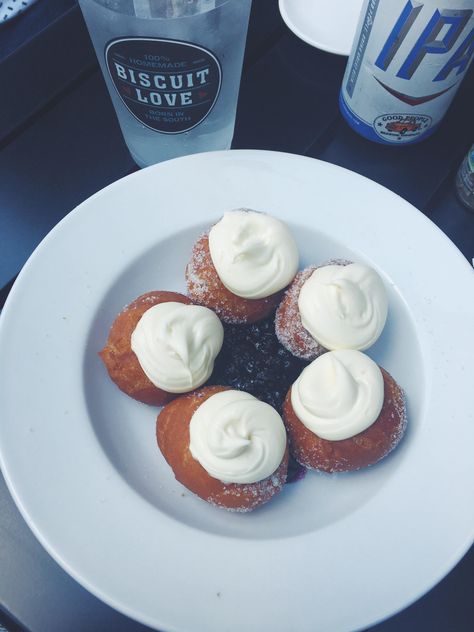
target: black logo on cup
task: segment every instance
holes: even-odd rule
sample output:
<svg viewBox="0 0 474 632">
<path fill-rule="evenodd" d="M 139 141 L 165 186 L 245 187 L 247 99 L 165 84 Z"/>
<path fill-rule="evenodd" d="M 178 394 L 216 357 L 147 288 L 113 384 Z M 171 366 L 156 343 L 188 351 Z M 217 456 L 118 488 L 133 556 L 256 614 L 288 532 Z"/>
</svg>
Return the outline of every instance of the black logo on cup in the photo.
<svg viewBox="0 0 474 632">
<path fill-rule="evenodd" d="M 115 87 L 125 106 L 138 121 L 149 128 L 162 133 L 171 134 L 183 133 L 199 125 L 209 114 L 216 102 L 221 88 L 222 74 L 220 63 L 213 53 L 197 45 L 179 41 L 149 38 L 120 38 L 108 43 L 105 50 L 106 64 Z"/>
</svg>

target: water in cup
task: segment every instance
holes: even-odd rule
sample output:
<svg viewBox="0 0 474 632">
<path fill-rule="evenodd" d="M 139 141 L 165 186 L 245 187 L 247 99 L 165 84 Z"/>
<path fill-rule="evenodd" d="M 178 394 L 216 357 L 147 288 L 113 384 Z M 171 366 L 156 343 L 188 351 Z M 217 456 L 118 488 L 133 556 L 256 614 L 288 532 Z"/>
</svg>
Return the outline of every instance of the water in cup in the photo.
<svg viewBox="0 0 474 632">
<path fill-rule="evenodd" d="M 140 167 L 182 155 L 229 148 L 232 140 L 251 0 L 79 0 L 112 101 L 126 142 L 132 156 Z"/>
</svg>

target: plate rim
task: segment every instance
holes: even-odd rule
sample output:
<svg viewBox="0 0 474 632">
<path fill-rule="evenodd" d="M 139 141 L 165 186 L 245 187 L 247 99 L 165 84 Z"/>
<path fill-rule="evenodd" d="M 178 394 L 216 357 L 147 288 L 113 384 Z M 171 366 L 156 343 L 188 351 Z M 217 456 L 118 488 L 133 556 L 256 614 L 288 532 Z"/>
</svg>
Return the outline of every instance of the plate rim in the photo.
<svg viewBox="0 0 474 632">
<path fill-rule="evenodd" d="M 42 545 L 55 560 L 71 575 L 81 584 L 104 601 L 116 609 L 139 621 L 152 626 L 160 625 L 155 618 L 150 619 L 144 615 L 117 602 L 74 569 L 69 566 L 67 561 L 50 544 L 48 540 L 37 527 L 22 499 L 17 493 L 3 454 L 1 431 L 0 433 L 0 466 L 3 472 L 8 488 L 28 525 Z M 81 204 L 62 220 L 46 237 L 36 249 L 21 272 L 8 298 L 0 319 L 0 343 L 3 333 L 3 324 L 7 318 L 4 314 L 8 315 L 15 300 L 16 295 L 22 291 L 23 277 L 28 274 L 28 269 L 35 264 L 35 258 L 41 255 L 42 249 L 47 247 L 52 234 L 62 230 L 63 225 L 67 225 L 73 215 L 77 216 L 85 205 L 90 205 L 90 201 L 108 193 L 115 186 L 121 187 L 124 180 L 128 181 L 132 178 L 142 178 L 144 173 L 151 173 L 162 166 L 157 165 L 148 169 L 130 175 L 115 182 L 96 193 Z M 237 155 L 241 158 L 250 158 L 257 156 L 271 161 L 273 156 L 278 155 L 277 160 L 300 160 L 316 163 L 322 162 L 311 158 L 280 152 L 273 152 L 254 150 L 234 150 L 230 152 L 213 152 L 180 158 L 168 162 L 173 164 L 178 161 L 213 160 L 213 156 L 219 156 L 225 160 Z M 414 596 L 412 601 L 403 603 L 398 610 L 387 612 L 381 618 L 394 614 L 415 601 L 429 590 L 444 577 L 446 573 L 458 562 L 468 549 L 472 542 L 472 533 L 471 539 L 460 545 L 456 554 L 446 563 L 438 576 L 434 578 L 424 591 Z M 469 263 L 450 240 L 430 220 L 420 213 L 421 217 L 438 232 L 453 249 L 466 265 L 466 269 L 470 268 Z M 375 187 L 385 188 L 364 177 L 331 164 L 331 169 L 346 171 L 369 182 Z M 180 629 L 167 626 L 167 629 Z M 410 206 L 407 202 L 403 200 L 403 204 Z"/>
</svg>

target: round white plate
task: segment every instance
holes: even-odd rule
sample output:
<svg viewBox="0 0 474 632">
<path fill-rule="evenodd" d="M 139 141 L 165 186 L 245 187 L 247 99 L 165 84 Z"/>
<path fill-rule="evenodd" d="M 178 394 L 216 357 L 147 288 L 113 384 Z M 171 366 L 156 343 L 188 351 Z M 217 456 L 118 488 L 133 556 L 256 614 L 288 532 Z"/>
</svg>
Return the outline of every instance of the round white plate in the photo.
<svg viewBox="0 0 474 632">
<path fill-rule="evenodd" d="M 474 276 L 470 266 L 448 239 L 416 209 L 389 191 L 360 176 L 326 163 L 293 155 L 254 151 L 237 151 L 190 156 L 154 166 L 119 181 L 93 196 L 68 215 L 39 246 L 18 278 L 2 314 L 0 328 L 0 463 L 10 489 L 26 521 L 50 554 L 87 589 L 122 612 L 163 631 L 226 632 L 252 630 L 263 632 L 347 631 L 366 626 L 399 610 L 428 590 L 453 567 L 472 543 L 474 519 L 472 496 L 474 427 L 472 405 L 472 350 L 474 346 Z M 352 475 L 307 475 L 301 482 L 287 486 L 277 499 L 251 514 L 229 514 L 196 498 L 176 482 L 155 444 L 155 409 L 130 400 L 111 383 L 97 355 L 115 315 L 129 301 L 149 289 L 184 289 L 183 272 L 194 240 L 225 211 L 239 206 L 264 210 L 287 221 L 299 244 L 302 266 L 340 256 L 371 264 L 383 275 L 389 292 L 389 317 L 384 333 L 370 353 L 407 391 L 410 429 L 400 447 L 378 465 Z"/>
<path fill-rule="evenodd" d="M 279 0 L 279 7 L 282 18 L 290 30 L 301 39 L 307 43 L 317 48 L 331 53 L 349 56 L 359 18 L 363 0 Z"/>
</svg>

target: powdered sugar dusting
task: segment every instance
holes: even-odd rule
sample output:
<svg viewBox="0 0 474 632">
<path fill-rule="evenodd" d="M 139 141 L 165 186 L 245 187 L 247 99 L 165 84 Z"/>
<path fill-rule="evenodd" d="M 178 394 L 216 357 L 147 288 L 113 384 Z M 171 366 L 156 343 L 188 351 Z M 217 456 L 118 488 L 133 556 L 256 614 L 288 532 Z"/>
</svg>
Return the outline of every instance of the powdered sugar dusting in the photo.
<svg viewBox="0 0 474 632">
<path fill-rule="evenodd" d="M 314 265 L 298 273 L 286 292 L 282 302 L 277 310 L 275 318 L 275 329 L 279 342 L 289 351 L 294 355 L 302 359 L 309 360 L 313 360 L 327 351 L 327 350 L 316 341 L 303 326 L 298 306 L 298 297 L 301 289 L 306 280 L 310 277 L 316 268 Z"/>
<path fill-rule="evenodd" d="M 403 437 L 407 426 L 407 417 L 406 394 L 400 387 L 398 394 L 388 400 L 388 405 L 394 409 L 391 415 L 395 425 L 395 430 L 392 434 L 392 440 L 387 452 L 387 454 L 393 450 L 399 443 Z"/>
<path fill-rule="evenodd" d="M 242 503 L 235 507 L 229 507 L 221 500 L 212 495 L 207 498 L 207 502 L 216 507 L 233 512 L 246 513 L 267 502 L 277 493 L 281 491 L 286 481 L 286 473 L 279 467 L 272 475 L 261 481 L 249 484 L 224 484 L 224 488 L 221 493 L 223 496 L 235 498 L 242 498 Z"/>
<path fill-rule="evenodd" d="M 345 266 L 353 263 L 352 261 L 342 258 L 334 258 L 326 261 L 318 266 L 319 267 L 323 267 L 333 265 Z"/>
<path fill-rule="evenodd" d="M 208 283 L 204 276 L 199 273 L 203 266 L 205 259 L 205 252 L 203 244 L 203 239 L 208 235 L 208 231 L 200 235 L 193 249 L 191 258 L 186 269 L 186 277 L 188 290 L 192 299 L 199 303 L 204 302 L 210 291 Z"/>
</svg>

